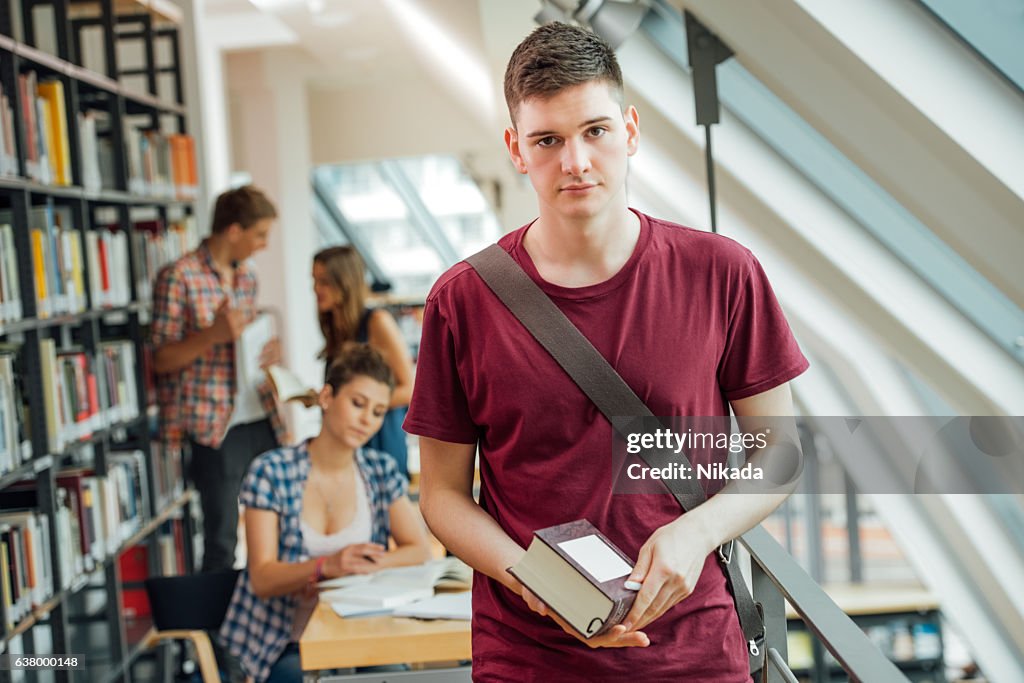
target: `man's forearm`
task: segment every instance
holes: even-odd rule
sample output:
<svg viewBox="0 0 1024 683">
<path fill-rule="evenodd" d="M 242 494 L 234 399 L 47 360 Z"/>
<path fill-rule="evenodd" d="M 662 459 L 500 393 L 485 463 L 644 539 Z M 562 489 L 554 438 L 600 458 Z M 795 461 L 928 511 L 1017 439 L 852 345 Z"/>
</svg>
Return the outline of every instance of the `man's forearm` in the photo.
<svg viewBox="0 0 1024 683">
<path fill-rule="evenodd" d="M 154 371 L 158 374 L 165 374 L 179 371 L 190 365 L 213 345 L 212 328 L 206 328 L 184 338 L 180 341 L 166 343 L 158 348 L 154 355 Z"/>
<path fill-rule="evenodd" d="M 687 514 L 688 521 L 697 523 L 707 534 L 706 538 L 713 549 L 741 535 L 761 522 L 785 501 L 796 488 L 798 472 L 782 471 L 801 460 L 799 445 L 794 429 L 785 429 L 790 424 L 776 421 L 776 435 L 770 438 L 766 448 L 756 451 L 748 460 L 754 467 L 763 469 L 765 473 L 764 486 L 758 481 L 750 482 L 732 481 L 719 492 Z M 762 492 L 754 492 L 759 488 Z"/>
<path fill-rule="evenodd" d="M 470 496 L 449 490 L 441 490 L 421 499 L 421 508 L 425 519 L 432 532 L 445 547 L 473 568 L 493 578 L 518 593 L 518 582 L 504 570 L 518 562 L 525 550 L 508 536 L 495 521 Z"/>
<path fill-rule="evenodd" d="M 312 558 L 306 561 L 293 563 L 278 561 L 270 561 L 257 566 L 250 565 L 250 573 L 254 593 L 261 599 L 266 599 L 291 594 L 307 586 L 316 568 L 317 558 Z"/>
<path fill-rule="evenodd" d="M 685 515 L 689 522 L 698 524 L 705 532 L 711 550 L 741 535 L 768 517 L 790 494 L 719 493 Z"/>
</svg>

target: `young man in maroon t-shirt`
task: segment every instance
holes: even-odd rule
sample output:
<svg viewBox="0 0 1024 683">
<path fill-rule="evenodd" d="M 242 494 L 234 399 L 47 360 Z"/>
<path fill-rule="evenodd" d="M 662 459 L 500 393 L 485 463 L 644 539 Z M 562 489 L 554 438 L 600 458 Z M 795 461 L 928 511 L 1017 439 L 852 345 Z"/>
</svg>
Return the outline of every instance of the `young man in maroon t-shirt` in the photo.
<svg viewBox="0 0 1024 683">
<path fill-rule="evenodd" d="M 685 515 L 670 495 L 612 495 L 612 426 L 466 263 L 459 263 L 438 280 L 427 299 L 415 389 L 405 429 L 421 437 L 421 508 L 432 531 L 449 549 L 477 570 L 473 593 L 473 677 L 477 681 L 536 680 L 749 681 L 747 649 L 715 549 L 762 521 L 786 495 L 717 495 Z M 807 368 L 758 261 L 745 248 L 728 239 L 651 218 L 628 208 L 626 194 L 627 161 L 639 144 L 637 109 L 623 106 L 622 79 L 613 51 L 593 34 L 561 23 L 536 29 L 514 52 L 505 75 L 505 94 L 513 124 L 504 134 L 513 165 L 530 179 L 538 198 L 540 217 L 499 242 L 612 365 L 655 415 L 672 416 L 755 415 L 782 416 L 792 412 L 788 382 Z M 585 517 L 638 562 L 630 578 L 643 584 L 624 623 L 602 636 L 583 641 L 505 570 L 521 558 L 534 530 Z M 479 505 L 472 496 L 474 457 L 479 445 L 481 486 Z"/>
</svg>

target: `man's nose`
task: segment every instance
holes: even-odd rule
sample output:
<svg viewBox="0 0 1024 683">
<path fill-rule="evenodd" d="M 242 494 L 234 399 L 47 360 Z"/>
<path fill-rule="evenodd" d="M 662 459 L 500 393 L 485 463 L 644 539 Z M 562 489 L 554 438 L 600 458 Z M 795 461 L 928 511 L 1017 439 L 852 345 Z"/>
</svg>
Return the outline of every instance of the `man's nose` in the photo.
<svg viewBox="0 0 1024 683">
<path fill-rule="evenodd" d="M 585 145 L 577 141 L 570 140 L 566 142 L 563 148 L 562 166 L 565 173 L 574 176 L 581 176 L 590 170 L 589 155 Z"/>
</svg>

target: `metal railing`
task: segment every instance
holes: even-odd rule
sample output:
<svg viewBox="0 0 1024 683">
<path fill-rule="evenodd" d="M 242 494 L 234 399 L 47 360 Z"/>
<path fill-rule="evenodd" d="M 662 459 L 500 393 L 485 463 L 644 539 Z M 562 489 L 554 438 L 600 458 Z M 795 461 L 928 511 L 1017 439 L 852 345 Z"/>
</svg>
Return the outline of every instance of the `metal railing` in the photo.
<svg viewBox="0 0 1024 683">
<path fill-rule="evenodd" d="M 849 675 L 851 680 L 872 683 L 905 682 L 907 678 L 868 638 L 853 620 L 839 608 L 817 583 L 803 570 L 789 553 L 759 525 L 738 539 L 750 553 L 753 598 L 762 605 L 765 623 L 767 656 L 766 661 L 768 682 L 782 681 L 795 683 L 796 679 L 787 664 L 787 629 L 785 602 L 789 603 L 825 648 Z"/>
</svg>

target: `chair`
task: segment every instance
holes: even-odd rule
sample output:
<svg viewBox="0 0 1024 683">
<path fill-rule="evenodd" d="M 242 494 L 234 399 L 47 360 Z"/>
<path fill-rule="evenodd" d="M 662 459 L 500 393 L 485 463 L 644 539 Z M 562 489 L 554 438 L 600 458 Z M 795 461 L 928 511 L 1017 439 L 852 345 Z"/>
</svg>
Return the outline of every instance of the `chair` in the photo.
<svg viewBox="0 0 1024 683">
<path fill-rule="evenodd" d="M 146 649 L 167 640 L 190 640 L 195 649 L 201 677 L 204 683 L 219 683 L 221 679 L 211 641 L 206 632 L 219 629 L 231 599 L 240 570 L 228 570 L 179 576 L 151 577 L 144 581 L 151 608 L 155 631 L 150 634 L 145 645 Z"/>
</svg>

